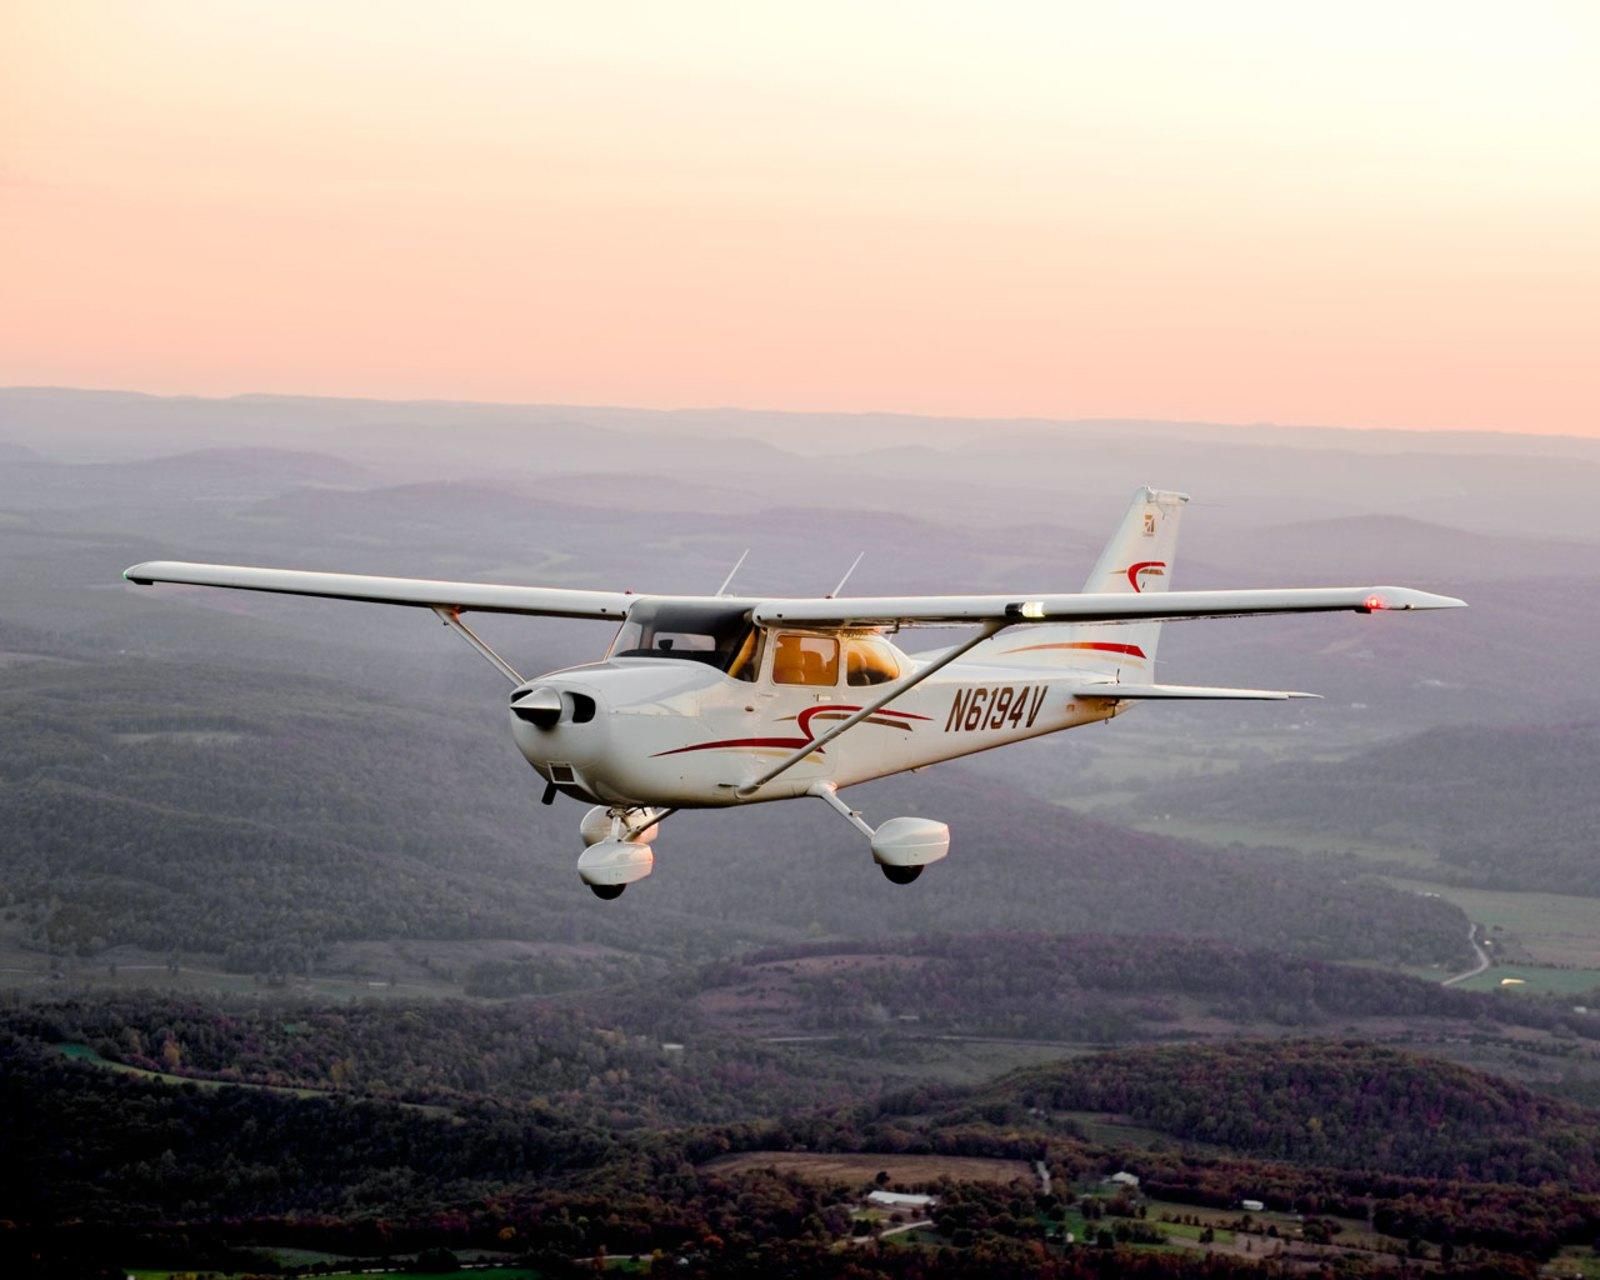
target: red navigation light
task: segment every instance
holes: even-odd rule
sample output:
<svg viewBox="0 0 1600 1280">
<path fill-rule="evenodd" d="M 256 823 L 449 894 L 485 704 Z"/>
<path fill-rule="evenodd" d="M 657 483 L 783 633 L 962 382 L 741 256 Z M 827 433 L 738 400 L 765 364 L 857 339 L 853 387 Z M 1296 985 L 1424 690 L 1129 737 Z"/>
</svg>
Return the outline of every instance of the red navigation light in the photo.
<svg viewBox="0 0 1600 1280">
<path fill-rule="evenodd" d="M 1387 606 L 1385 600 L 1381 595 L 1373 594 L 1367 597 L 1363 603 L 1363 608 L 1369 612 L 1373 611 L 1384 610 Z"/>
</svg>

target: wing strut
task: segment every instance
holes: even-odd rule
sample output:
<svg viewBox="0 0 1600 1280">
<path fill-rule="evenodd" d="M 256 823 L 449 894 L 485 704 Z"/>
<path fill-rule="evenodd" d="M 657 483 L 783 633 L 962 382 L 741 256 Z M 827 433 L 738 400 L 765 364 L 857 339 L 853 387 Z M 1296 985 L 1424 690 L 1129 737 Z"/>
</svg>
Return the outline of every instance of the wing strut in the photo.
<svg viewBox="0 0 1600 1280">
<path fill-rule="evenodd" d="M 460 619 L 460 608 L 436 605 L 431 609 L 440 619 L 442 623 L 456 631 L 481 655 L 493 665 L 515 685 L 524 684 L 524 678 L 502 658 L 465 623 Z"/>
<path fill-rule="evenodd" d="M 1009 625 L 1009 621 L 995 620 L 987 623 L 973 636 L 941 654 L 906 677 L 886 687 L 883 693 L 803 747 L 785 757 L 754 781 L 738 789 L 736 795 L 740 798 L 747 798 L 776 778 L 875 713 L 903 694 Z"/>
</svg>

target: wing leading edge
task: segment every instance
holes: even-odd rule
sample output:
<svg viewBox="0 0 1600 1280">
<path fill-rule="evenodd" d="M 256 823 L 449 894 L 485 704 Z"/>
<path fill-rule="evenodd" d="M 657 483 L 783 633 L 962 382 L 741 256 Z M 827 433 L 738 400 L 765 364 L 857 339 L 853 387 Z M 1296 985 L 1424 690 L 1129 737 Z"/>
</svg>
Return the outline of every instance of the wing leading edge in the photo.
<svg viewBox="0 0 1600 1280">
<path fill-rule="evenodd" d="M 1165 592 L 1149 595 L 1100 593 L 1042 595 L 1038 596 L 894 597 L 763 601 L 754 608 L 754 620 L 760 624 L 830 627 L 998 623 L 1160 621 L 1293 613 L 1406 611 L 1466 607 L 1459 599 L 1399 586 Z"/>
<path fill-rule="evenodd" d="M 128 581 L 143 585 L 159 582 L 288 594 L 375 603 L 467 611 L 620 621 L 637 597 L 627 593 L 412 579 L 223 565 L 154 561 L 131 566 L 123 575 Z"/>
</svg>

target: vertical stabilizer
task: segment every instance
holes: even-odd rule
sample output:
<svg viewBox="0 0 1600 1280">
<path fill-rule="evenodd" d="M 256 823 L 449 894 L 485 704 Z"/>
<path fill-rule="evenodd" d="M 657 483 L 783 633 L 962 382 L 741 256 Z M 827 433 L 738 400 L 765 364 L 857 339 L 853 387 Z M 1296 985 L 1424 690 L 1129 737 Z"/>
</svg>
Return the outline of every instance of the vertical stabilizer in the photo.
<svg viewBox="0 0 1600 1280">
<path fill-rule="evenodd" d="M 1175 561 L 1180 520 L 1188 495 L 1145 487 L 1137 491 L 1125 517 L 1097 561 L 1082 589 L 1087 593 L 1146 594 L 1168 590 Z M 996 639 L 992 659 L 1022 663 L 1122 670 L 1129 680 L 1151 680 L 1161 623 L 1145 623 L 1047 625 L 1009 630 Z"/>
</svg>

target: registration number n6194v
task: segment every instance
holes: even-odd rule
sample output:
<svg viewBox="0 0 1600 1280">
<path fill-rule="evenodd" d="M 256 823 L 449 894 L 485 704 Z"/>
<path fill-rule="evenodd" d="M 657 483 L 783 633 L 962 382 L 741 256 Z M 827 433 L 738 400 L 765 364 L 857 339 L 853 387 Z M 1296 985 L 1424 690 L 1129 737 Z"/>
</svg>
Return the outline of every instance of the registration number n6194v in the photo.
<svg viewBox="0 0 1600 1280">
<path fill-rule="evenodd" d="M 962 688 L 955 691 L 945 727 L 945 732 L 1031 727 L 1039 715 L 1048 692 L 1048 686 L 1007 686 Z"/>
</svg>

